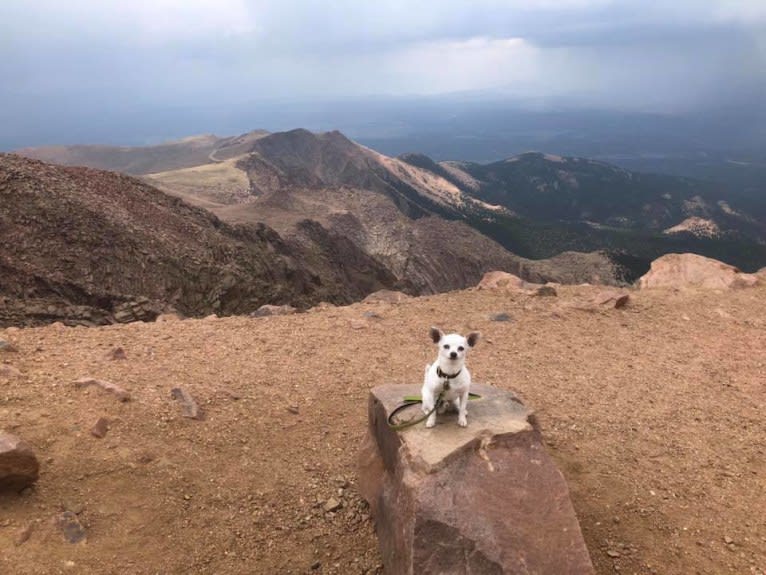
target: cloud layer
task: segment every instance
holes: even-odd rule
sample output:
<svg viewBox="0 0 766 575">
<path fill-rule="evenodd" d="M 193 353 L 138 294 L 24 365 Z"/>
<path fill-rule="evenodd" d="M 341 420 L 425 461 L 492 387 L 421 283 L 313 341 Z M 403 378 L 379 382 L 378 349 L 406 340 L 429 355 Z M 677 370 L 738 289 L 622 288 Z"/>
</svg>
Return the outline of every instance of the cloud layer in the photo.
<svg viewBox="0 0 766 575">
<path fill-rule="evenodd" d="M 212 106 L 233 107 L 266 100 L 325 100 L 379 96 L 411 96 L 473 91 L 583 105 L 678 111 L 760 98 L 766 84 L 766 4 L 761 0 L 678 0 L 672 3 L 649 0 L 439 0 L 368 2 L 353 0 L 108 0 L 36 0 L 4 0 L 0 5 L 0 45 L 5 56 L 0 61 L 0 119 L 42 116 L 54 109 L 64 116 L 89 106 L 102 112 L 140 113 L 145 108 Z"/>
</svg>

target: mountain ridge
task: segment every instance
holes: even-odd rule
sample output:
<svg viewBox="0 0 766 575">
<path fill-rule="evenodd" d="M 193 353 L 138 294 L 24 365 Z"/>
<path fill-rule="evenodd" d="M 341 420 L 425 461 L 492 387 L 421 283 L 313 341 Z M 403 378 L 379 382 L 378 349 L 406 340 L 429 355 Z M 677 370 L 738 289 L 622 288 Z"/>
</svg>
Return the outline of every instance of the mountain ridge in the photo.
<svg viewBox="0 0 766 575">
<path fill-rule="evenodd" d="M 620 276 L 630 282 L 644 273 L 652 260 L 667 252 L 692 252 L 713 257 L 752 271 L 766 265 L 766 224 L 748 215 L 720 186 L 677 177 L 635 173 L 600 161 L 530 152 L 485 165 L 468 162 L 436 162 L 422 154 L 406 154 L 393 159 L 353 142 L 337 131 L 315 134 L 304 129 L 234 138 L 220 148 L 231 153 L 206 158 L 201 165 L 142 175 L 152 184 L 232 220 L 243 221 L 237 210 L 258 222 L 256 203 L 263 207 L 281 205 L 280 218 L 285 217 L 290 206 L 309 205 L 309 190 L 356 189 L 386 197 L 410 220 L 433 216 L 465 223 L 517 256 L 538 261 L 565 252 L 590 252 L 602 250 L 625 271 Z M 691 217 L 703 218 L 717 234 L 703 234 L 703 227 L 683 224 Z"/>
<path fill-rule="evenodd" d="M 358 215 L 332 203 L 332 196 L 344 190 L 326 190 L 328 211 L 320 218 L 293 213 L 279 230 L 254 219 L 227 223 L 209 211 L 195 207 L 130 176 L 87 168 L 56 166 L 14 155 L 0 154 L 0 239 L 6 247 L 0 258 L 0 324 L 36 324 L 60 320 L 73 324 L 88 325 L 153 318 L 170 308 L 195 317 L 215 312 L 224 315 L 252 312 L 263 304 L 292 304 L 303 309 L 324 301 L 345 305 L 380 289 L 403 290 L 410 293 L 431 293 L 474 285 L 484 272 L 500 268 L 534 281 L 559 280 L 586 281 L 596 276 L 612 281 L 615 267 L 607 257 L 591 256 L 586 265 L 560 266 L 555 262 L 529 262 L 511 254 L 462 223 L 429 216 L 418 219 L 415 226 L 386 195 L 347 189 L 351 201 L 359 203 Z M 271 198 L 316 201 L 317 190 L 280 192 Z M 261 209 L 267 203 L 245 204 Z"/>
</svg>

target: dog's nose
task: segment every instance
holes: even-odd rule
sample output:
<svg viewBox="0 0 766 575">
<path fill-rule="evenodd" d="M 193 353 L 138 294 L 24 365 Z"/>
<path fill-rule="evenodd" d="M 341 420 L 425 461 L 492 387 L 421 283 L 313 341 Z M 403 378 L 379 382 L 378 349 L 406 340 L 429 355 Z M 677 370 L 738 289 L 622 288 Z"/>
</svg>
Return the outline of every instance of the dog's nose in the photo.
<svg viewBox="0 0 766 575">
<path fill-rule="evenodd" d="M 453 351 L 450 354 L 451 359 L 453 359 L 457 358 L 457 352 Z"/>
</svg>

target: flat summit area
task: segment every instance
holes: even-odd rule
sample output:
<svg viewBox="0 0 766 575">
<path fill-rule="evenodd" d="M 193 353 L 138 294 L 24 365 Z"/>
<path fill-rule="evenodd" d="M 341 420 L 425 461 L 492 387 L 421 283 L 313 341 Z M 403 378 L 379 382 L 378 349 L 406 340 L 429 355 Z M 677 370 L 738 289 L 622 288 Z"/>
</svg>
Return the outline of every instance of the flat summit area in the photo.
<svg viewBox="0 0 766 575">
<path fill-rule="evenodd" d="M 553 298 L 499 290 L 471 290 L 407 299 L 400 303 L 359 303 L 344 307 L 326 306 L 291 316 L 210 318 L 89 328 L 54 326 L 0 330 L 0 337 L 18 350 L 0 349 L 0 420 L 5 431 L 22 436 L 35 450 L 42 466 L 36 487 L 19 495 L 0 495 L 0 572 L 11 574 L 89 573 L 344 574 L 379 573 L 380 559 L 367 509 L 355 487 L 355 456 L 366 429 L 368 392 L 375 385 L 421 383 L 424 365 L 436 355 L 427 333 L 432 324 L 450 331 L 480 330 L 484 336 L 467 360 L 475 381 L 514 391 L 537 415 L 547 449 L 566 477 L 589 551 L 598 574 L 763 574 L 766 567 L 766 457 L 763 408 L 766 403 L 766 286 L 732 291 L 635 291 L 625 309 L 592 309 L 585 305 L 601 288 L 563 286 Z M 70 510 L 86 530 L 87 542 L 67 543 L 54 519 Z M 205 415 L 202 419 L 185 418 L 170 390 L 183 387 Z M 125 403 L 98 386 L 79 387 L 73 382 L 88 377 L 113 383 L 131 394 Z M 99 439 L 90 432 L 100 417 L 109 420 L 107 434 Z M 490 316 L 505 313 L 510 321 L 490 321 Z"/>
</svg>

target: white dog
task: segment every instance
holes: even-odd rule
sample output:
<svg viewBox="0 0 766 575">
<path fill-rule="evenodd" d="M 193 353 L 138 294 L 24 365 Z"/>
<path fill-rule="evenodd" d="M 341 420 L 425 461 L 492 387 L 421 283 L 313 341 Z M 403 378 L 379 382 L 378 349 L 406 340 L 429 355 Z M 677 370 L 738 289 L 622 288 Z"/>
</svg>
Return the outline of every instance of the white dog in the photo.
<svg viewBox="0 0 766 575">
<path fill-rule="evenodd" d="M 431 428 L 436 424 L 436 411 L 443 413 L 451 405 L 457 408 L 458 414 L 458 424 L 462 427 L 467 426 L 467 406 L 471 381 L 471 376 L 465 365 L 465 360 L 468 347 L 474 347 L 481 335 L 477 332 L 473 332 L 464 337 L 458 334 L 445 335 L 438 329 L 433 326 L 430 330 L 431 339 L 438 345 L 439 352 L 437 359 L 434 363 L 426 366 L 424 383 L 422 389 L 422 408 L 425 413 L 432 412 L 426 422 L 426 427 Z M 437 400 L 444 390 L 441 406 L 434 410 Z"/>
</svg>

